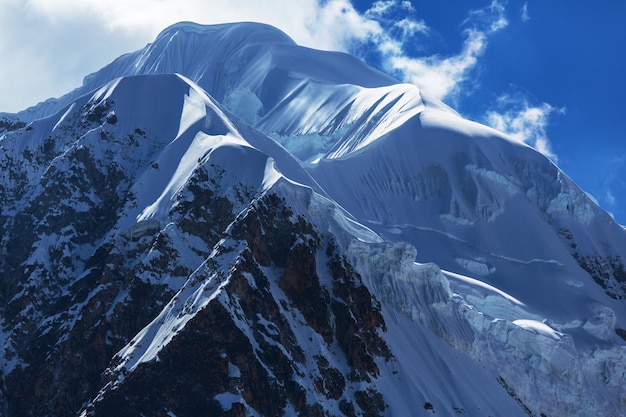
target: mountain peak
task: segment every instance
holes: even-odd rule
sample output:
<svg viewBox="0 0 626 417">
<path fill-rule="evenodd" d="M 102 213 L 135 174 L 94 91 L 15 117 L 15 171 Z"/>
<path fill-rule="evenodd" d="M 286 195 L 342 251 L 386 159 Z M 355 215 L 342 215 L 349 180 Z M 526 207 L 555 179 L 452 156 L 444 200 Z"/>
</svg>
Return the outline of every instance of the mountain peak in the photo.
<svg viewBox="0 0 626 417">
<path fill-rule="evenodd" d="M 198 23 L 187 21 L 182 21 L 174 24 L 166 28 L 159 33 L 153 43 L 158 43 L 163 40 L 169 41 L 177 34 L 196 35 L 206 37 L 211 36 L 218 45 L 220 40 L 235 44 L 244 42 L 251 43 L 271 44 L 275 43 L 294 44 L 296 43 L 285 33 L 273 26 L 256 22 L 245 22 L 204 25 Z"/>
<path fill-rule="evenodd" d="M 140 50 L 121 56 L 100 70 L 85 77 L 82 86 L 57 99 L 50 99 L 16 114 L 17 118 L 25 122 L 50 115 L 60 110 L 80 96 L 88 93 L 114 79 L 125 76 L 171 73 L 179 73 L 193 81 L 222 103 L 228 104 L 243 93 L 250 99 L 250 92 L 256 97 L 258 114 L 251 115 L 261 117 L 308 82 L 335 85 L 340 84 L 375 87 L 397 84 L 398 81 L 345 53 L 320 51 L 299 46 L 285 34 L 272 26 L 252 22 L 230 23 L 215 25 L 202 25 L 190 22 L 182 22 L 173 25 L 162 31 L 154 41 Z M 228 98 L 234 94 L 234 99 Z"/>
<path fill-rule="evenodd" d="M 418 410 L 439 415 L 619 415 L 626 402 L 623 387 L 626 382 L 626 233 L 544 155 L 487 127 L 466 120 L 446 106 L 347 55 L 299 47 L 282 32 L 263 24 L 243 23 L 208 26 L 185 22 L 168 27 L 147 47 L 121 57 L 88 77 L 79 89 L 4 121 L 0 145 L 0 226 L 4 232 L 0 241 L 0 414 L 17 415 L 137 415 L 413 415 Z"/>
</svg>

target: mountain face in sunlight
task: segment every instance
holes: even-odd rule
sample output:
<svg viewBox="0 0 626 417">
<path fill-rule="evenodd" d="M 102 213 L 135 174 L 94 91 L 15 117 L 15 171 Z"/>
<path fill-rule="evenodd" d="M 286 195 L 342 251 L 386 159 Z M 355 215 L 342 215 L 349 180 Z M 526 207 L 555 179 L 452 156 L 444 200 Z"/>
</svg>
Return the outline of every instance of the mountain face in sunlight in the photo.
<svg viewBox="0 0 626 417">
<path fill-rule="evenodd" d="M 619 416 L 626 407 L 626 270 L 626 232 L 546 157 L 494 130 L 464 119 L 449 107 L 347 55 L 302 48 L 274 27 L 250 23 L 206 26 L 182 22 L 163 31 L 154 42 L 86 77 L 82 86 L 64 96 L 0 118 L 0 182 L 1 214 L 0 298 L 2 375 L 0 414 L 10 416 L 211 415 L 394 416 L 398 415 Z"/>
</svg>

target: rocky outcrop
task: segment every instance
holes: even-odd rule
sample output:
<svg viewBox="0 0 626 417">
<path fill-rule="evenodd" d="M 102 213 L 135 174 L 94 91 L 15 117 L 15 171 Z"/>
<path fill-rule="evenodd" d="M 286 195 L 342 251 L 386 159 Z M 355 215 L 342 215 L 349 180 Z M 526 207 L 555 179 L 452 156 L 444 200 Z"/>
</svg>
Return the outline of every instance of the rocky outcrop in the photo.
<svg viewBox="0 0 626 417">
<path fill-rule="evenodd" d="M 380 375 L 375 362 L 393 360 L 390 351 L 380 334 L 386 330 L 380 307 L 328 234 L 321 233 L 304 216 L 295 213 L 279 195 L 270 193 L 254 201 L 250 209 L 230 226 L 228 236 L 212 252 L 231 256 L 230 263 L 209 262 L 201 275 L 205 281 L 224 273 L 224 284 L 214 298 L 196 312 L 160 351 L 155 359 L 141 363 L 130 373 L 123 356 L 117 357 L 109 368 L 106 385 L 85 412 L 88 416 L 156 414 L 171 412 L 178 416 L 205 414 L 212 415 L 280 415 L 290 409 L 303 416 L 322 416 L 330 410 L 343 410 L 345 415 L 380 415 L 386 407 L 383 397 L 371 383 Z M 318 262 L 325 254 L 330 258 L 326 263 Z M 191 280 L 185 286 L 199 285 Z M 150 344 L 150 339 L 135 342 Z"/>
<path fill-rule="evenodd" d="M 560 237 L 566 244 L 575 259 L 582 269 L 586 271 L 597 284 L 604 289 L 605 293 L 610 297 L 617 300 L 622 300 L 626 299 L 626 267 L 619 255 L 613 255 L 596 251 L 591 253 L 582 253 L 575 242 L 574 234 L 568 228 L 560 228 L 559 233 Z M 605 246 L 604 251 L 608 250 Z"/>
</svg>

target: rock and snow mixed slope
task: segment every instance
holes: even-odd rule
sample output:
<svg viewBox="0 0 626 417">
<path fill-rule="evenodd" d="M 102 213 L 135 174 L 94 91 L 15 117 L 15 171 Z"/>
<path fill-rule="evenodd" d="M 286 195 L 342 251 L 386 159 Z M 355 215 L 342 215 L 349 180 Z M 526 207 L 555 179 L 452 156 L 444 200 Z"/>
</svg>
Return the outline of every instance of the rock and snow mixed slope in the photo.
<svg viewBox="0 0 626 417">
<path fill-rule="evenodd" d="M 1 247 L 0 272 L 2 391 L 0 414 L 17 415 L 375 415 L 594 415 L 619 416 L 626 408 L 626 271 L 626 232 L 545 157 L 493 130 L 463 119 L 448 107 L 346 55 L 301 48 L 275 28 L 253 23 L 211 26 L 181 23 L 164 30 L 147 48 L 123 56 L 85 80 L 83 86 L 65 96 L 2 118 L 0 144 Z"/>
</svg>

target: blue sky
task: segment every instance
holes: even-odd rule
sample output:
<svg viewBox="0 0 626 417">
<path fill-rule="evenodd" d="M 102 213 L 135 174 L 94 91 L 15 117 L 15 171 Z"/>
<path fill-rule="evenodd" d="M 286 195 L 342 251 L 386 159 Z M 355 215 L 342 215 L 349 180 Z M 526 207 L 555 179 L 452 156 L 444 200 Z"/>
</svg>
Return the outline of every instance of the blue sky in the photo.
<svg viewBox="0 0 626 417">
<path fill-rule="evenodd" d="M 493 126 L 537 148 L 552 159 L 621 223 L 626 225 L 626 130 L 622 121 L 626 94 L 626 60 L 622 58 L 626 37 L 626 1 L 608 0 L 601 4 L 572 0 L 410 0 L 365 1 L 361 0 L 268 0 L 261 2 L 250 0 L 69 0 L 1 0 L 0 6 L 0 111 L 16 111 L 50 97 L 60 95 L 79 85 L 83 76 L 100 68 L 123 53 L 139 49 L 152 40 L 164 27 L 181 20 L 191 20 L 206 24 L 248 20 L 268 23 L 280 28 L 301 44 L 315 48 L 350 52 L 404 81 L 413 83 L 449 104 L 466 117 Z"/>
</svg>

